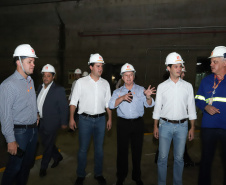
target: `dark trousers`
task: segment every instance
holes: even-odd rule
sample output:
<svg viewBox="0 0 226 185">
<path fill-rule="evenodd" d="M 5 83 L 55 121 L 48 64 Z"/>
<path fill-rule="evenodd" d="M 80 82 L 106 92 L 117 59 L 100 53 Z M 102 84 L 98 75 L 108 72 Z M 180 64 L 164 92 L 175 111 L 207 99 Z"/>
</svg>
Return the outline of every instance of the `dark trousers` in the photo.
<svg viewBox="0 0 226 185">
<path fill-rule="evenodd" d="M 54 161 L 60 159 L 62 156 L 55 145 L 56 136 L 57 134 L 56 132 L 52 133 L 46 132 L 43 130 L 39 130 L 39 132 L 41 139 L 42 144 L 44 149 L 43 153 L 43 157 L 41 163 L 41 169 L 47 169 L 49 163 L 50 161 L 52 157 Z"/>
<path fill-rule="evenodd" d="M 202 154 L 200 167 L 199 180 L 199 185 L 210 185 L 211 183 L 211 172 L 212 162 L 214 157 L 215 149 L 216 151 L 217 142 L 220 141 L 222 148 L 222 152 L 224 171 L 224 183 L 222 184 L 226 185 L 226 130 L 222 129 L 208 128 L 202 128 L 201 131 L 202 150 Z"/>
<path fill-rule="evenodd" d="M 131 144 L 132 160 L 133 167 L 132 174 L 132 180 L 136 180 L 140 179 L 141 173 L 140 165 L 141 161 L 142 147 L 143 144 L 144 126 L 143 118 L 134 119 L 134 120 L 125 119 L 118 117 L 117 122 L 117 178 L 121 180 L 125 179 L 128 173 L 128 158 L 129 144 Z"/>
<path fill-rule="evenodd" d="M 3 175 L 1 185 L 15 185 L 13 184 L 20 185 L 26 185 L 27 183 L 28 178 L 30 170 L 34 163 L 35 155 L 37 144 L 37 128 L 14 128 L 14 132 L 16 140 L 16 141 L 21 149 L 25 151 L 24 156 L 20 157 L 13 155 L 9 155 L 9 160 Z"/>
</svg>

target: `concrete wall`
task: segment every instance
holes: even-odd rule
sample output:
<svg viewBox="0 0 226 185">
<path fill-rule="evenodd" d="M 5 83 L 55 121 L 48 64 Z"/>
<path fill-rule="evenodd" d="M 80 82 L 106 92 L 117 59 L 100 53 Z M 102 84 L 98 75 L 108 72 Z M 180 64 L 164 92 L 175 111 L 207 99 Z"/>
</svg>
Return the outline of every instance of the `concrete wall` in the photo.
<svg viewBox="0 0 226 185">
<path fill-rule="evenodd" d="M 70 87 L 67 80 L 69 71 L 79 67 L 83 70 L 88 70 L 87 62 L 91 53 L 100 53 L 107 64 L 104 76 L 110 81 L 112 73 L 116 70 L 115 65 L 119 66 L 127 62 L 133 64 L 137 72 L 137 83 L 146 86 L 149 84 L 156 86 L 162 81 L 162 76 L 165 72 L 165 68 L 164 64 L 167 54 L 173 51 L 180 53 L 185 61 L 187 72 L 186 80 L 190 82 L 194 85 L 195 80 L 197 56 L 208 57 L 212 49 L 218 45 L 226 45 L 225 40 L 226 29 L 225 18 L 225 13 L 226 1 L 220 0 L 202 0 L 198 1 L 188 0 L 105 0 L 56 1 L 50 0 L 33 0 L 32 2 L 23 0 L 13 2 L 4 0 L 0 4 L 0 61 L 1 65 L 0 72 L 0 81 L 11 74 L 14 70 L 12 63 L 12 55 L 15 48 L 18 44 L 27 43 L 31 44 L 39 57 L 33 77 L 36 84 L 41 83 L 41 77 L 40 72 L 43 65 L 50 63 L 56 67 L 58 75 L 58 82 L 62 84 L 66 87 Z"/>
</svg>

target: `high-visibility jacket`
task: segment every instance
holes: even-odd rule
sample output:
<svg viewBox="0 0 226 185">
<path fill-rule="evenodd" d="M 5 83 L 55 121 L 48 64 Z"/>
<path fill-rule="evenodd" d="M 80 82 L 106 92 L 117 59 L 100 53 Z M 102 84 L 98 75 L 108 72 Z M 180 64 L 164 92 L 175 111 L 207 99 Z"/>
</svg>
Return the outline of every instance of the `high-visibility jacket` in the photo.
<svg viewBox="0 0 226 185">
<path fill-rule="evenodd" d="M 211 74 L 206 77 L 202 80 L 196 96 L 195 95 L 196 106 L 202 110 L 203 112 L 202 127 L 205 128 L 219 128 L 226 129 L 226 79 L 222 80 L 218 86 L 215 90 L 215 94 L 213 94 L 213 101 L 212 106 L 216 107 L 220 112 L 213 115 L 211 115 L 205 111 L 205 106 L 208 105 L 210 99 L 214 90 L 213 85 L 214 87 L 214 74 Z M 216 77 L 216 84 L 218 84 L 218 80 Z"/>
</svg>

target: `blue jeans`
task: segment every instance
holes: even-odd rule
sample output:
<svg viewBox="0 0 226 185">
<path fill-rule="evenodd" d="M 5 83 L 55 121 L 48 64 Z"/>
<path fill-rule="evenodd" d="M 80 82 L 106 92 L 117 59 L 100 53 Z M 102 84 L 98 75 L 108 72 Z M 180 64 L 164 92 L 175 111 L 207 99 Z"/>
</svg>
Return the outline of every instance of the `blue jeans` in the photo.
<svg viewBox="0 0 226 185">
<path fill-rule="evenodd" d="M 173 139 L 174 155 L 173 180 L 173 185 L 182 185 L 182 177 L 184 165 L 184 161 L 183 158 L 185 146 L 188 130 L 188 121 L 183 122 L 185 123 L 175 124 L 160 119 L 159 126 L 159 153 L 158 160 L 157 165 L 158 163 L 158 185 L 166 185 L 167 169 L 167 164 L 169 151 L 172 139 Z"/>
<path fill-rule="evenodd" d="M 212 163 L 214 158 L 214 154 L 216 150 L 217 146 L 217 143 L 220 142 L 222 151 L 222 155 L 224 170 L 224 181 L 222 184 L 226 185 L 226 130 L 218 128 L 201 128 L 201 134 L 202 148 L 202 152 L 200 168 L 199 177 L 199 185 L 210 185 L 215 183 L 211 183 L 211 173 Z"/>
<path fill-rule="evenodd" d="M 94 146 L 94 160 L 95 164 L 94 169 L 94 175 L 96 176 L 100 176 L 102 175 L 103 157 L 103 144 L 105 133 L 105 116 L 103 116 L 95 118 L 88 117 L 81 115 L 79 115 L 79 127 L 78 125 L 79 131 L 79 144 L 78 159 L 77 176 L 80 177 L 84 177 L 86 176 L 85 167 L 86 169 L 87 159 L 87 153 L 90 143 L 91 136 L 93 136 Z"/>
<path fill-rule="evenodd" d="M 13 185 L 14 183 L 17 185 L 26 185 L 31 167 L 33 166 L 34 162 L 37 143 L 37 128 L 14 128 L 14 132 L 16 140 L 16 141 L 21 149 L 25 151 L 24 155 L 21 158 L 13 155 L 9 155 L 9 160 L 3 175 L 1 185 Z"/>
</svg>

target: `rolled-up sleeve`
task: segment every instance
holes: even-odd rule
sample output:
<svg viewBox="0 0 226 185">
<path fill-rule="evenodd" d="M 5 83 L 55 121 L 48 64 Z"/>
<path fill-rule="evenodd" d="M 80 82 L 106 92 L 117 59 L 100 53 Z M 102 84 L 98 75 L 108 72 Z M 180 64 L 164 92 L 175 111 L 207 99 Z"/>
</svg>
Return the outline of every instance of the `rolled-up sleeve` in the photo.
<svg viewBox="0 0 226 185">
<path fill-rule="evenodd" d="M 150 106 L 147 102 L 146 98 L 145 96 L 144 105 L 146 108 L 150 108 L 154 106 L 155 104 L 153 97 L 152 100 L 152 104 Z"/>
<path fill-rule="evenodd" d="M 118 94 L 119 90 L 118 89 L 114 91 L 112 97 L 111 96 L 110 100 L 108 104 L 110 109 L 114 109 L 118 107 L 119 106 L 115 107 L 115 103 L 116 99 L 120 96 Z"/>
<path fill-rule="evenodd" d="M 109 83 L 108 82 L 107 92 L 106 93 L 105 100 L 106 104 L 106 108 L 109 108 L 109 103 L 111 96 L 111 92 Z"/>
<path fill-rule="evenodd" d="M 71 98 L 70 105 L 72 105 L 77 106 L 81 92 L 81 85 L 79 80 L 78 80 L 75 85 L 74 89 L 73 89 Z"/>
</svg>

